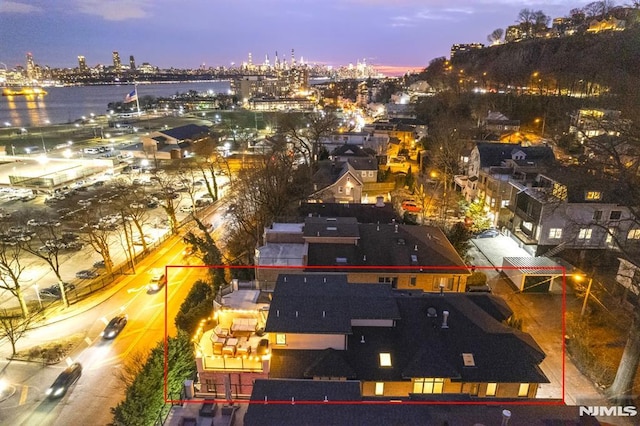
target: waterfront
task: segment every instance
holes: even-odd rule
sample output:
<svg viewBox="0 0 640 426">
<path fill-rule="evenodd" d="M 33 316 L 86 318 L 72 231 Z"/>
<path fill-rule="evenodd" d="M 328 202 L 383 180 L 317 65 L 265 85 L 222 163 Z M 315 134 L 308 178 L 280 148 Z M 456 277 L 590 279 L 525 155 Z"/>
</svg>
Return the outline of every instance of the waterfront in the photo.
<svg viewBox="0 0 640 426">
<path fill-rule="evenodd" d="M 70 123 L 84 116 L 106 114 L 108 103 L 122 101 L 127 93 L 133 90 L 133 85 L 98 85 L 92 86 L 46 87 L 47 95 L 35 97 L 29 96 L 0 97 L 0 122 L 3 126 L 22 127 L 42 126 L 48 124 Z M 202 82 L 159 83 L 137 85 L 139 97 L 149 96 L 158 97 L 167 97 L 192 90 L 199 92 L 229 93 L 230 85 L 229 81 L 210 81 Z"/>
</svg>

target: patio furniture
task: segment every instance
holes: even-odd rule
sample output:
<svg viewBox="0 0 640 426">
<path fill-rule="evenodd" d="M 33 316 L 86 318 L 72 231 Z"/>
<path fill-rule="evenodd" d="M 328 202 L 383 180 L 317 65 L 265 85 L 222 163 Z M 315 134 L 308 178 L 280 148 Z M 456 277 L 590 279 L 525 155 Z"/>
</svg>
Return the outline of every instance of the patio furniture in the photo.
<svg viewBox="0 0 640 426">
<path fill-rule="evenodd" d="M 223 337 L 216 337 L 215 341 L 213 341 L 213 354 L 216 355 L 222 355 L 223 353 L 223 348 L 225 345 L 227 339 Z"/>
<path fill-rule="evenodd" d="M 241 338 L 236 348 L 236 353 L 238 356 L 249 355 L 251 352 L 251 347 L 247 338 Z"/>
<path fill-rule="evenodd" d="M 255 332 L 258 322 L 257 318 L 234 318 L 232 322 L 231 329 L 232 333 L 239 332 Z"/>
<path fill-rule="evenodd" d="M 231 334 L 229 329 L 228 328 L 224 328 L 219 325 L 218 325 L 213 330 L 216 336 L 221 337 L 229 337 Z"/>
<path fill-rule="evenodd" d="M 222 354 L 225 355 L 231 355 L 231 356 L 235 355 L 238 342 L 238 338 L 228 338 L 222 350 Z"/>
</svg>

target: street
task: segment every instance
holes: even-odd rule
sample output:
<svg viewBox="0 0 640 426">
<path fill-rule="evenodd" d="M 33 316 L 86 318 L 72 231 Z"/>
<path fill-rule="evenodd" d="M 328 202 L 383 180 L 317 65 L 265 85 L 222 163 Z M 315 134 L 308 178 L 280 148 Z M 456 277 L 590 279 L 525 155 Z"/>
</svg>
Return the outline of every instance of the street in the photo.
<svg viewBox="0 0 640 426">
<path fill-rule="evenodd" d="M 91 424 L 108 425 L 112 419 L 111 409 L 124 397 L 124 383 L 117 377 L 123 361 L 136 352 L 145 353 L 165 337 L 165 289 L 166 293 L 167 331 L 169 335 L 175 335 L 174 318 L 192 283 L 206 276 L 206 268 L 168 268 L 168 284 L 158 293 L 148 294 L 145 288 L 150 279 L 150 270 L 168 265 L 180 265 L 184 263 L 183 255 L 184 245 L 179 238 L 173 238 L 151 256 L 140 263 L 135 276 L 128 276 L 119 284 L 116 292 L 104 302 L 75 316 L 28 332 L 27 336 L 18 342 L 18 350 L 53 340 L 52 336 L 80 335 L 83 339 L 79 346 L 69 357 L 69 362 L 80 362 L 83 366 L 83 375 L 63 398 L 51 401 L 46 398 L 44 392 L 66 365 L 64 361 L 56 365 L 50 366 L 19 361 L 4 361 L 9 354 L 7 344 L 2 347 L 3 360 L 0 365 L 4 372 L 3 377 L 16 388 L 15 394 L 0 404 L 0 423 L 19 425 L 59 425 L 82 424 L 87 422 L 87 414 L 91 413 Z M 120 313 L 128 314 L 128 323 L 120 334 L 114 340 L 103 340 L 100 335 L 109 319 Z M 208 219 L 219 225 L 223 222 L 215 214 Z"/>
</svg>

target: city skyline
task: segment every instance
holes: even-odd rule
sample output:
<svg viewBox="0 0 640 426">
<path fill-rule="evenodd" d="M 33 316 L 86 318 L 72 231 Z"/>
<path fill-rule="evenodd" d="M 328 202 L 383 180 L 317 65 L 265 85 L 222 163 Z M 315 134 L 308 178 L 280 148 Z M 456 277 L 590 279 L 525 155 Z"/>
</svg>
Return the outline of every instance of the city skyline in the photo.
<svg viewBox="0 0 640 426">
<path fill-rule="evenodd" d="M 269 0 L 256 4 L 243 0 L 222 5 L 213 5 L 203 0 L 180 2 L 174 0 L 136 1 L 61 0 L 54 3 L 43 0 L 17 1 L 0 3 L 0 18 L 4 24 L 0 27 L 0 62 L 10 68 L 25 64 L 25 53 L 31 52 L 37 64 L 55 67 L 78 67 L 77 56 L 84 56 L 89 67 L 99 64 L 110 65 L 112 51 L 118 51 L 125 58 L 134 55 L 138 63 L 148 62 L 161 68 L 190 68 L 240 65 L 252 54 L 254 63 L 262 63 L 267 54 L 272 62 L 276 52 L 288 61 L 291 49 L 295 49 L 297 59 L 304 56 L 305 62 L 337 66 L 364 61 L 389 74 L 401 74 L 408 70 L 423 69 L 433 57 L 448 56 L 451 45 L 456 43 L 487 42 L 486 37 L 495 29 L 514 24 L 519 11 L 525 7 L 542 10 L 551 17 L 566 16 L 571 8 L 585 6 L 586 1 L 545 0 L 534 4 L 528 1 L 480 0 L 403 0 L 390 5 L 378 0 L 332 0 L 315 7 L 309 1 Z"/>
</svg>

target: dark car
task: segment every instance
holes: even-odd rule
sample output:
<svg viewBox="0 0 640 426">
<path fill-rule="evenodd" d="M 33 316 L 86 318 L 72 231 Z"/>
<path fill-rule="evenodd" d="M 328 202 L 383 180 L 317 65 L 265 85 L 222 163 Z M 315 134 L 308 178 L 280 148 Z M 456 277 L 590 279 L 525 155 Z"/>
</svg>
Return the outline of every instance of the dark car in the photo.
<svg viewBox="0 0 640 426">
<path fill-rule="evenodd" d="M 491 228 L 481 232 L 475 237 L 478 238 L 494 238 L 500 235 L 500 232 L 496 229 Z"/>
<path fill-rule="evenodd" d="M 107 325 L 101 335 L 105 339 L 112 339 L 116 337 L 120 333 L 127 323 L 128 319 L 128 315 L 119 315 L 111 319 L 111 320 Z"/>
<path fill-rule="evenodd" d="M 96 261 L 93 265 L 94 268 L 105 268 L 105 264 L 104 260 L 99 260 L 101 261 Z"/>
<path fill-rule="evenodd" d="M 39 291 L 39 295 L 41 298 L 60 299 L 61 297 L 61 292 L 59 284 L 55 284 L 51 286 L 43 289 Z M 70 291 L 75 290 L 75 285 L 68 283 L 64 283 L 64 287 L 66 292 Z"/>
<path fill-rule="evenodd" d="M 99 274 L 97 272 L 90 270 L 81 270 L 76 273 L 76 277 L 80 279 L 90 279 L 98 277 Z"/>
<path fill-rule="evenodd" d="M 80 363 L 73 363 L 60 374 L 46 392 L 47 397 L 51 399 L 59 398 L 65 395 L 68 390 L 80 377 L 82 373 L 82 367 Z"/>
</svg>

